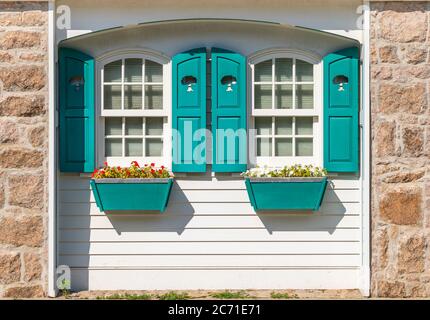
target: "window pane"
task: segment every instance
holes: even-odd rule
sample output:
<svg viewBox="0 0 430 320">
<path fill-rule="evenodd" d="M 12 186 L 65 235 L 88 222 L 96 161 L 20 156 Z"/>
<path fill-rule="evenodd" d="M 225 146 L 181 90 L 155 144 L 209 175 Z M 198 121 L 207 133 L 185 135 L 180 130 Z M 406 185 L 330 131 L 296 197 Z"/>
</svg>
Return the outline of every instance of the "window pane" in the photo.
<svg viewBox="0 0 430 320">
<path fill-rule="evenodd" d="M 272 154 L 272 140 L 269 138 L 257 138 L 257 156 L 271 156 Z"/>
<path fill-rule="evenodd" d="M 126 118 L 125 129 L 125 135 L 142 135 L 143 133 L 143 119 L 141 118 Z"/>
<path fill-rule="evenodd" d="M 297 104 L 297 108 L 300 109 L 313 109 L 313 85 L 297 85 L 296 96 Z"/>
<path fill-rule="evenodd" d="M 163 109 L 163 87 L 160 85 L 151 85 L 149 86 L 145 86 L 145 108 L 148 109 Z"/>
<path fill-rule="evenodd" d="M 125 82 L 142 82 L 142 63 L 143 63 L 142 59 L 126 59 L 125 62 Z"/>
<path fill-rule="evenodd" d="M 127 109 L 142 109 L 142 86 L 140 85 L 125 85 L 124 102 L 124 108 Z"/>
<path fill-rule="evenodd" d="M 118 138 L 112 139 L 109 138 L 105 140 L 105 156 L 110 157 L 118 157 L 122 156 L 122 139 L 116 139 Z"/>
<path fill-rule="evenodd" d="M 296 81 L 300 82 L 303 81 L 313 81 L 313 65 L 304 61 L 300 60 L 296 60 Z"/>
<path fill-rule="evenodd" d="M 296 156 L 312 156 L 313 154 L 313 142 L 312 138 L 297 138 L 296 141 Z"/>
<path fill-rule="evenodd" d="M 293 64 L 292 59 L 286 58 L 281 58 L 279 59 L 275 59 L 275 78 L 277 82 L 293 81 L 292 80 L 292 66 Z"/>
<path fill-rule="evenodd" d="M 259 118 L 255 118 L 255 127 L 257 131 L 257 135 L 271 135 L 272 131 L 272 118 L 270 117 L 257 117 Z"/>
<path fill-rule="evenodd" d="M 272 86 L 270 85 L 255 85 L 255 94 L 254 92 L 255 98 L 255 109 L 272 109 Z"/>
<path fill-rule="evenodd" d="M 255 69 L 254 80 L 256 82 L 272 82 L 272 60 L 269 60 L 262 62 L 255 65 Z"/>
<path fill-rule="evenodd" d="M 125 155 L 128 156 L 141 157 L 143 154 L 143 150 L 142 145 L 143 147 L 142 139 L 126 139 L 125 142 Z"/>
<path fill-rule="evenodd" d="M 292 85 L 276 85 L 275 94 L 275 108 L 280 109 L 291 109 L 293 105 L 292 90 Z"/>
<path fill-rule="evenodd" d="M 117 135 L 121 136 L 122 134 L 122 118 L 106 118 L 105 121 L 105 134 L 106 136 L 113 135 Z"/>
<path fill-rule="evenodd" d="M 153 118 L 147 117 L 146 120 L 146 135 L 162 135 L 163 133 L 163 118 Z"/>
<path fill-rule="evenodd" d="M 146 156 L 162 156 L 163 144 L 162 140 L 160 139 L 146 139 Z"/>
<path fill-rule="evenodd" d="M 122 74 L 121 70 L 122 64 L 122 60 L 120 60 L 108 64 L 104 66 L 104 82 L 121 82 Z"/>
<path fill-rule="evenodd" d="M 312 135 L 313 133 L 313 118 L 311 117 L 306 117 L 302 118 L 296 118 L 296 134 L 299 135 Z"/>
<path fill-rule="evenodd" d="M 292 156 L 292 139 L 290 138 L 279 138 L 275 139 L 275 156 Z"/>
<path fill-rule="evenodd" d="M 290 117 L 277 117 L 275 121 L 275 131 L 276 135 L 292 135 L 292 118 Z"/>
<path fill-rule="evenodd" d="M 121 109 L 121 86 L 116 85 L 110 86 L 111 85 L 108 85 L 104 86 L 104 109 Z"/>
<path fill-rule="evenodd" d="M 145 82 L 162 82 L 163 80 L 163 69 L 162 65 L 149 60 L 145 60 Z"/>
</svg>

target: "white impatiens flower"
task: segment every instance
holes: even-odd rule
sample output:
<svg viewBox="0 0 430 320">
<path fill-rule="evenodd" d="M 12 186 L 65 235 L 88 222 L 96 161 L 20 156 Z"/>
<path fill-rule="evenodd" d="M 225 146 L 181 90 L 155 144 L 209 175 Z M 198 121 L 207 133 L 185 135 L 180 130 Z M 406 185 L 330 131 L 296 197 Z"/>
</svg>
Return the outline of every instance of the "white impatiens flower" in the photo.
<svg viewBox="0 0 430 320">
<path fill-rule="evenodd" d="M 291 166 L 286 166 L 282 168 L 275 168 L 266 166 L 262 167 L 258 167 L 252 168 L 242 174 L 242 176 L 247 177 L 257 178 L 270 177 L 324 177 L 328 174 L 325 169 L 320 167 L 316 167 L 309 165 L 303 166 L 298 164 Z"/>
</svg>

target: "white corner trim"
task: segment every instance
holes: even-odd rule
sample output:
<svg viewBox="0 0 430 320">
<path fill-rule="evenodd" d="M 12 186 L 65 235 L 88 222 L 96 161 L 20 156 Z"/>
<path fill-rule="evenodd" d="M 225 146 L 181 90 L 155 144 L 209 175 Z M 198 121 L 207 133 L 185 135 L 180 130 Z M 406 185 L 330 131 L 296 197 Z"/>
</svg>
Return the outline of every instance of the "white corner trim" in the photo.
<svg viewBox="0 0 430 320">
<path fill-rule="evenodd" d="M 56 221 L 56 147 L 56 124 L 55 83 L 55 63 L 56 59 L 55 44 L 55 4 L 53 1 L 49 1 L 48 6 L 48 112 L 49 116 L 48 121 L 49 128 L 48 149 L 48 230 L 48 270 L 47 274 L 48 280 L 48 296 L 53 297 L 57 296 L 56 277 L 56 262 L 57 264 L 56 241 L 57 228 Z"/>
<path fill-rule="evenodd" d="M 371 145 L 370 98 L 370 10 L 369 1 L 365 0 L 363 3 L 363 35 L 362 58 L 362 107 L 363 125 L 361 129 L 363 138 L 361 147 L 362 153 L 361 161 L 362 177 L 362 253 L 362 265 L 360 269 L 360 274 L 358 286 L 363 296 L 370 296 L 371 271 L 370 264 L 370 256 L 371 252 L 370 243 L 370 199 L 371 183 L 370 179 L 371 161 Z"/>
</svg>

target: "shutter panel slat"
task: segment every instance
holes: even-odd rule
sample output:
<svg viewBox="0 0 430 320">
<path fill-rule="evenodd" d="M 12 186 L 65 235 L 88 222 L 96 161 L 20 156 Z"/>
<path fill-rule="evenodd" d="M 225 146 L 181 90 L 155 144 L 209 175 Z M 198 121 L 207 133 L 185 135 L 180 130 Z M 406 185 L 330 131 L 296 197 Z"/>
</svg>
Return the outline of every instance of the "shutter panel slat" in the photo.
<svg viewBox="0 0 430 320">
<path fill-rule="evenodd" d="M 213 163 L 212 168 L 213 172 L 242 172 L 246 170 L 247 166 L 246 107 L 246 59 L 242 55 L 221 49 L 212 48 L 212 121 L 213 143 Z"/>
<path fill-rule="evenodd" d="M 329 172 L 350 172 L 357 173 L 359 170 L 359 49 L 354 47 L 329 54 L 324 59 L 324 165 Z"/>
<path fill-rule="evenodd" d="M 204 131 L 206 130 L 206 48 L 202 48 L 178 54 L 172 58 L 172 64 L 173 71 L 172 114 L 173 144 L 173 159 L 172 170 L 175 172 L 206 172 L 206 136 Z"/>
<path fill-rule="evenodd" d="M 94 59 L 86 54 L 67 48 L 60 48 L 59 53 L 59 129 L 60 135 L 59 139 L 60 149 L 60 171 L 65 172 L 81 172 L 85 173 L 92 172 L 95 167 L 95 126 L 94 75 Z"/>
</svg>

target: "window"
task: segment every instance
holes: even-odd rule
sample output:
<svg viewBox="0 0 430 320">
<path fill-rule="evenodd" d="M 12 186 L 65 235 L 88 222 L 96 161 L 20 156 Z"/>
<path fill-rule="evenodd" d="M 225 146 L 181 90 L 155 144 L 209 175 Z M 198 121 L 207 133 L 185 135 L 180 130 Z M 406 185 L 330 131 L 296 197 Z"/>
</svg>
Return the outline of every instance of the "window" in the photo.
<svg viewBox="0 0 430 320">
<path fill-rule="evenodd" d="M 319 86 L 316 82 L 319 64 L 309 62 L 286 55 L 278 54 L 261 58 L 251 64 L 252 76 L 252 121 L 255 132 L 254 145 L 256 164 L 261 165 L 277 166 L 297 163 L 318 165 L 322 162 L 319 156 L 320 120 Z"/>
<path fill-rule="evenodd" d="M 167 84 L 169 76 L 168 63 L 148 58 L 142 55 L 129 55 L 118 59 L 113 58 L 103 64 L 100 70 L 101 80 L 100 100 L 101 108 L 101 147 L 99 152 L 100 162 L 107 160 L 109 164 L 127 166 L 132 161 L 136 160 L 144 163 L 155 162 L 159 164 L 169 165 L 170 153 L 167 145 L 169 140 L 165 137 L 170 136 L 169 121 L 170 88 Z"/>
</svg>

